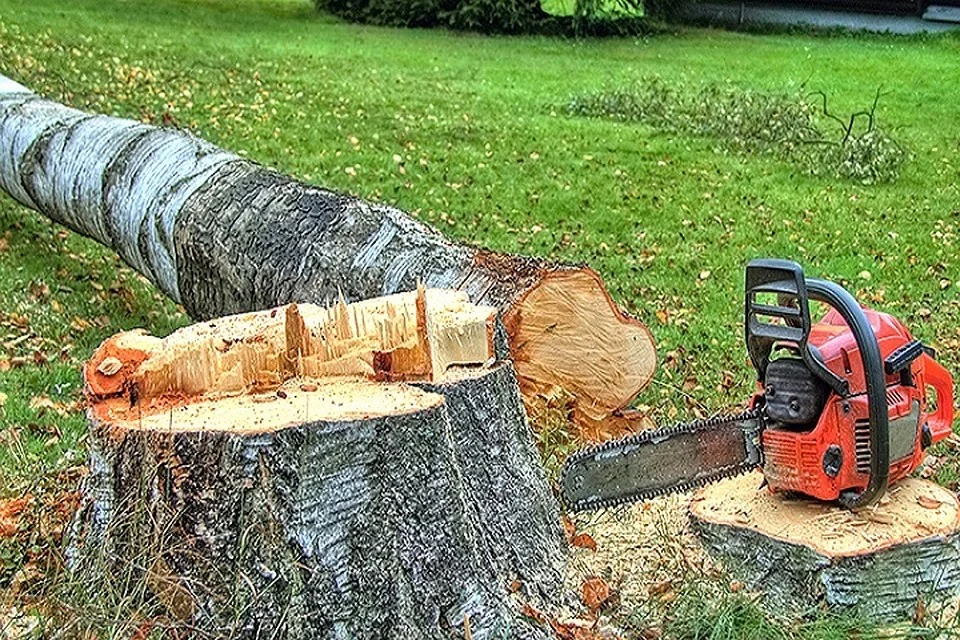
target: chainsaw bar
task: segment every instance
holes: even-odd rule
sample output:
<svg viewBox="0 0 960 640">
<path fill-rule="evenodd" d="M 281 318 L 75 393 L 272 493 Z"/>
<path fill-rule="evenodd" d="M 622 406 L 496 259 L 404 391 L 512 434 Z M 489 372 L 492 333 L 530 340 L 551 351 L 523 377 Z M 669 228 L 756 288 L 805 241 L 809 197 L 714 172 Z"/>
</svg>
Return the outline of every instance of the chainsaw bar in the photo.
<svg viewBox="0 0 960 640">
<path fill-rule="evenodd" d="M 759 440 L 764 411 L 757 409 L 734 415 L 726 415 L 638 433 L 616 440 L 609 441 L 574 453 L 565 462 L 561 476 L 562 495 L 565 504 L 572 511 L 598 509 L 688 490 L 756 468 L 763 462 Z"/>
</svg>

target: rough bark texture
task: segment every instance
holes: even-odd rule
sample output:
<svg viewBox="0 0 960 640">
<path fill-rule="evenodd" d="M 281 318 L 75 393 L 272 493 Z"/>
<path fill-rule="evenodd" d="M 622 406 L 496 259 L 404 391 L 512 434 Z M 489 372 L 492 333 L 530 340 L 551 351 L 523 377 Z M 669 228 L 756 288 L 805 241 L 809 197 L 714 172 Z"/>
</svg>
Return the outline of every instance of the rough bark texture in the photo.
<svg viewBox="0 0 960 640">
<path fill-rule="evenodd" d="M 554 602 L 563 581 L 564 559 L 559 557 L 563 536 L 556 500 L 549 490 L 519 396 L 517 384 L 511 366 L 501 366 L 479 379 L 469 370 L 464 370 L 460 379 L 439 383 L 415 383 L 419 387 L 443 395 L 451 413 L 457 416 L 452 425 L 453 442 L 460 462 L 468 508 L 478 530 L 478 541 L 481 551 L 489 555 L 498 571 L 507 577 L 507 584 L 518 583 L 527 597 L 540 602 Z"/>
<path fill-rule="evenodd" d="M 947 490 L 914 478 L 895 487 L 883 504 L 859 514 L 807 500 L 790 500 L 758 490 L 758 477 L 748 476 L 725 481 L 698 493 L 691 506 L 690 519 L 705 548 L 750 589 L 763 592 L 763 604 L 777 613 L 799 614 L 820 607 L 839 612 L 851 612 L 862 618 L 884 622 L 910 621 L 920 608 L 934 607 L 960 595 L 960 523 L 956 498 Z"/>
<path fill-rule="evenodd" d="M 565 564 L 565 545 L 557 504 L 542 472 L 510 363 L 451 368 L 431 381 L 387 383 L 345 374 L 310 380 L 284 366 L 293 341 L 303 349 L 322 334 L 328 347 L 341 340 L 360 350 L 354 326 L 383 337 L 381 343 L 362 347 L 380 355 L 390 345 L 396 354 L 409 346 L 373 326 L 375 300 L 326 312 L 304 304 L 187 327 L 162 340 L 132 332 L 106 340 L 85 368 L 91 432 L 91 468 L 69 553 L 73 570 L 123 585 L 144 584 L 172 616 L 218 636 L 301 638 L 464 638 L 467 616 L 472 638 L 547 638 L 547 634 L 521 615 L 520 602 L 548 605 L 559 600 Z M 192 393 L 146 382 L 158 377 L 192 386 Z M 452 322 L 451 300 L 430 323 Z M 225 387 L 241 371 L 250 384 Z M 417 303 L 444 297 L 418 292 Z"/>
<path fill-rule="evenodd" d="M 162 129 L 127 120 L 91 115 L 45 100 L 4 79 L 0 86 L 0 187 L 22 203 L 111 248 L 199 319 L 299 302 L 329 303 L 341 293 L 351 301 L 411 290 L 418 285 L 465 290 L 475 303 L 494 305 L 503 311 L 521 388 L 527 397 L 561 386 L 576 395 L 582 412 L 596 425 L 630 402 L 650 380 L 656 363 L 652 339 L 643 325 L 619 311 L 594 271 L 524 257 L 492 253 L 457 244 L 396 209 L 304 184 L 234 155 L 181 131 Z M 561 365 L 567 361 L 579 363 L 574 374 Z M 537 323 L 538 308 L 554 311 Z M 543 285 L 559 278 L 562 283 L 548 290 Z M 554 362 L 548 354 L 567 354 Z M 582 304 L 565 305 L 580 297 Z"/>
</svg>

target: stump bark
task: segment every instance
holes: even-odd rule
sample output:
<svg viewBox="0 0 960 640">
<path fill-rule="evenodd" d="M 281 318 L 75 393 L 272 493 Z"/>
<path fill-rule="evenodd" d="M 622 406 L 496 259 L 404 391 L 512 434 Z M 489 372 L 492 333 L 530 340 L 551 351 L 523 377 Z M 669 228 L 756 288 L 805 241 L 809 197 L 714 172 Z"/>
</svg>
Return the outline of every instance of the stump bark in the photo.
<svg viewBox="0 0 960 640">
<path fill-rule="evenodd" d="M 0 75 L 0 186 L 16 200 L 107 246 L 197 318 L 209 318 L 297 302 L 330 303 L 342 292 L 349 302 L 412 290 L 417 284 L 466 291 L 474 303 L 496 306 L 504 315 L 512 357 L 524 396 L 528 399 L 563 388 L 577 399 L 575 415 L 587 438 L 601 438 L 633 424 L 620 413 L 650 381 L 655 367 L 654 341 L 646 328 L 615 305 L 597 273 L 586 267 L 561 265 L 545 260 L 485 251 L 450 241 L 435 230 L 396 209 L 305 184 L 223 150 L 184 132 L 75 110 L 43 99 Z"/>
<path fill-rule="evenodd" d="M 424 290 L 330 309 L 299 304 L 190 326 L 162 339 L 131 331 L 105 341 L 84 368 L 91 438 L 90 471 L 69 552 L 72 570 L 97 574 L 100 581 L 144 586 L 173 617 L 217 636 L 303 638 L 546 638 L 550 635 L 522 615 L 522 602 L 556 603 L 562 584 L 566 550 L 557 505 L 539 465 L 511 365 L 495 357 L 503 340 L 493 308 L 470 305 L 463 293 Z"/>
<path fill-rule="evenodd" d="M 709 554 L 721 561 L 728 571 L 752 589 L 763 593 L 763 604 L 776 612 L 796 614 L 820 607 L 882 622 L 910 621 L 917 614 L 960 596 L 960 506 L 954 493 L 929 481 L 912 478 L 895 485 L 878 505 L 858 512 L 803 498 L 790 498 L 760 488 L 762 475 L 752 474 L 717 482 L 697 492 L 690 507 L 690 520 Z"/>
</svg>

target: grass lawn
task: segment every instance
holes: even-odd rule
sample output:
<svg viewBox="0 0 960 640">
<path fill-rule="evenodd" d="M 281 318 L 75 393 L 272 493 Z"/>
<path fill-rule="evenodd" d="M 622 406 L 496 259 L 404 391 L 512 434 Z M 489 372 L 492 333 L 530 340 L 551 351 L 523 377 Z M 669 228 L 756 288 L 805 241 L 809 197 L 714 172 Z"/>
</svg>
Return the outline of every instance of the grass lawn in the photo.
<svg viewBox="0 0 960 640">
<path fill-rule="evenodd" d="M 498 249 L 591 264 L 602 273 L 616 298 L 651 327 L 663 363 L 654 383 L 637 401 L 663 421 L 701 405 L 720 407 L 741 403 L 754 382 L 742 341 L 742 277 L 746 260 L 763 255 L 797 259 L 814 275 L 842 282 L 868 302 L 898 315 L 921 339 L 938 348 L 947 367 L 960 373 L 960 128 L 960 39 L 947 36 L 927 39 L 742 34 L 690 29 L 651 38 L 581 41 L 541 38 L 494 38 L 458 33 L 395 30 L 342 24 L 315 13 L 309 0 L 72 0 L 0 0 L 0 71 L 43 94 L 87 110 L 176 125 L 308 181 L 395 204 L 460 239 Z M 78 368 L 99 342 L 116 331 L 141 326 L 160 336 L 189 320 L 104 249 L 50 223 L 3 196 L 0 212 L 0 498 L 72 485 L 85 451 Z M 693 88 L 713 81 L 760 91 L 823 90 L 838 114 L 869 107 L 878 85 L 885 87 L 878 118 L 914 155 L 898 181 L 877 187 L 812 177 L 773 157 L 733 152 L 714 140 L 654 131 L 647 127 L 565 116 L 563 105 L 572 94 L 631 82 L 652 74 Z M 0 544 L 0 589 L 51 540 L 38 532 L 27 544 Z M 937 474 L 942 483 L 956 486 L 955 465 L 947 464 Z"/>
</svg>

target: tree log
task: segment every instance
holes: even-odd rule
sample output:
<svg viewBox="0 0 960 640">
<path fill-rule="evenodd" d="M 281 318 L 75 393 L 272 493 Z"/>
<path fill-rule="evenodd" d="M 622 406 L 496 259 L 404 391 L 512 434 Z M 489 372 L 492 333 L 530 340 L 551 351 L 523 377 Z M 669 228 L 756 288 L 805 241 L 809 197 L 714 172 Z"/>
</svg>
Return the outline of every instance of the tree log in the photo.
<svg viewBox="0 0 960 640">
<path fill-rule="evenodd" d="M 90 470 L 68 555 L 71 567 L 114 585 L 144 585 L 173 617 L 221 637 L 344 638 L 546 638 L 550 635 L 522 615 L 521 600 L 546 605 L 558 602 L 565 565 L 565 544 L 557 505 L 539 464 L 512 367 L 495 356 L 504 339 L 496 327 L 496 308 L 471 306 L 462 292 L 423 290 L 326 309 L 305 304 L 223 318 L 185 328 L 161 340 L 137 331 L 119 334 L 105 341 L 84 368 L 91 437 Z"/>
<path fill-rule="evenodd" d="M 796 614 L 820 607 L 883 622 L 909 621 L 917 614 L 960 596 L 960 506 L 953 492 L 922 479 L 908 479 L 894 486 L 878 505 L 855 513 L 836 506 L 801 498 L 791 498 L 760 489 L 761 475 L 751 474 L 716 483 L 697 492 L 690 507 L 690 518 L 707 551 L 749 588 L 764 593 L 763 603 L 776 612 Z"/>
<path fill-rule="evenodd" d="M 417 284 L 465 291 L 475 303 L 496 306 L 504 315 L 512 357 L 525 398 L 563 388 L 577 399 L 576 415 L 587 437 L 600 438 L 630 422 L 610 419 L 630 403 L 651 379 L 656 364 L 653 341 L 646 327 L 616 307 L 597 273 L 586 267 L 559 265 L 545 260 L 489 252 L 449 241 L 435 230 L 396 209 L 305 184 L 237 156 L 182 131 L 159 128 L 128 120 L 88 114 L 43 99 L 0 75 L 0 186 L 19 202 L 109 247 L 198 319 L 263 309 L 291 302 L 330 303 L 341 294 L 352 301 L 412 290 Z"/>
</svg>

